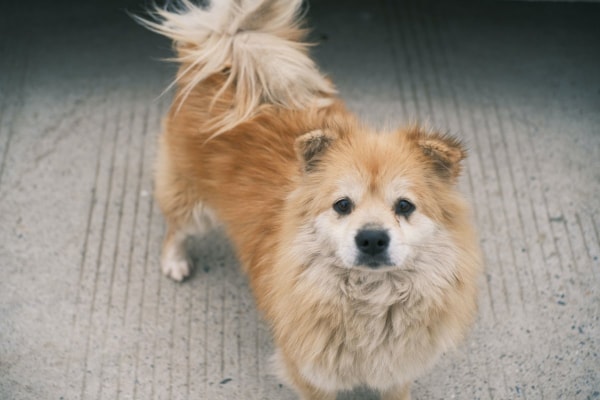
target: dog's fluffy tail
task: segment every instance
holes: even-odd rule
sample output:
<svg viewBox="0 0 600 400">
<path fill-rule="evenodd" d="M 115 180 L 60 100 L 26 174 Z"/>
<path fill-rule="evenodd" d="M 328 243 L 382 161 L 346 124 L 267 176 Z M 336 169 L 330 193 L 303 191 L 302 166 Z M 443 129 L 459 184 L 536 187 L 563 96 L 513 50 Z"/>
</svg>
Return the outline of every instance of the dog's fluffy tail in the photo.
<svg viewBox="0 0 600 400">
<path fill-rule="evenodd" d="M 227 78 L 215 97 L 215 101 L 229 88 L 233 89 L 233 106 L 228 116 L 219 116 L 217 134 L 231 128 L 251 116 L 261 104 L 268 103 L 292 109 L 300 109 L 309 106 L 328 104 L 326 98 L 336 92 L 331 84 L 319 71 L 308 55 L 308 44 L 303 41 L 307 32 L 301 28 L 301 0 L 214 0 L 206 7 L 194 4 L 189 0 L 178 0 L 167 9 L 155 8 L 152 13 L 153 20 L 137 19 L 144 25 L 154 31 L 173 39 L 177 53 L 176 60 L 182 65 L 174 83 L 180 83 L 179 99 L 181 103 L 198 84 L 215 74 L 226 72 Z"/>
</svg>

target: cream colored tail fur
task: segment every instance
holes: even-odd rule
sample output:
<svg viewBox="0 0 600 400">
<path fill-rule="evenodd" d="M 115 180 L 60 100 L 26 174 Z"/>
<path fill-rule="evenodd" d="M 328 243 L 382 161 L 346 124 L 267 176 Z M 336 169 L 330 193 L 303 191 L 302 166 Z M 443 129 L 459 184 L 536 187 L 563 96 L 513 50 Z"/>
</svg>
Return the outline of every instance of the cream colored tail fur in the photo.
<svg viewBox="0 0 600 400">
<path fill-rule="evenodd" d="M 331 84 L 319 71 L 308 55 L 307 44 L 303 42 L 306 33 L 301 27 L 301 0 L 212 0 L 206 9 L 187 0 L 178 0 L 173 10 L 155 8 L 152 13 L 154 21 L 138 19 L 145 27 L 173 39 L 177 52 L 176 61 L 181 63 L 182 67 L 174 83 L 182 83 L 179 101 L 184 101 L 194 87 L 210 76 L 228 69 L 228 78 L 217 97 L 230 87 L 234 88 L 235 98 L 232 113 L 222 120 L 217 133 L 227 130 L 253 115 L 260 104 L 269 103 L 292 109 L 300 109 L 312 105 L 327 105 L 322 97 L 336 93 Z"/>
</svg>

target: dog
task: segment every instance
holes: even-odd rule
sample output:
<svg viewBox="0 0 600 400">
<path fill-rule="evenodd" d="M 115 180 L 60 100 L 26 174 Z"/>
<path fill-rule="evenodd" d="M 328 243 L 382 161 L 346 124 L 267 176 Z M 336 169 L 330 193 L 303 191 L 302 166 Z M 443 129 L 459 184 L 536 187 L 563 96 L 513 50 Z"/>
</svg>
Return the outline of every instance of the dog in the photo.
<svg viewBox="0 0 600 400">
<path fill-rule="evenodd" d="M 189 276 L 191 269 L 183 244 L 189 235 L 206 233 L 217 224 L 223 226 L 248 277 L 256 303 L 270 327 L 276 347 L 275 361 L 282 376 L 303 399 L 335 399 L 337 392 L 365 385 L 381 393 L 383 400 L 410 399 L 410 383 L 427 371 L 444 352 L 456 346 L 465 336 L 477 312 L 477 284 L 482 268 L 477 236 L 471 222 L 469 209 L 456 187 L 466 152 L 459 139 L 415 126 L 384 132 L 374 132 L 344 107 L 329 79 L 322 74 L 309 56 L 301 0 L 224 0 L 201 6 L 182 0 L 167 8 L 154 8 L 149 19 L 140 19 L 145 26 L 173 40 L 179 69 L 174 82 L 177 91 L 160 138 L 155 177 L 155 196 L 168 225 L 161 256 L 162 272 L 178 282 Z"/>
</svg>

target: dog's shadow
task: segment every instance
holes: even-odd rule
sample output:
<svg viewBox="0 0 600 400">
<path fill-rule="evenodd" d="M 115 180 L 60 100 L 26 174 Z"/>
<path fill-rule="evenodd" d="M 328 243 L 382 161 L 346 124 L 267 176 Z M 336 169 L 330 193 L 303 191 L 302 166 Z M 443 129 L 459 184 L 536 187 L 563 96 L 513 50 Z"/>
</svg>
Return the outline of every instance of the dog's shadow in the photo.
<svg viewBox="0 0 600 400">
<path fill-rule="evenodd" d="M 378 393 L 370 389 L 361 387 L 356 389 L 352 391 L 338 393 L 337 400 L 377 400 L 381 398 Z"/>
<path fill-rule="evenodd" d="M 242 273 L 239 263 L 236 257 L 235 252 L 226 235 L 222 229 L 216 228 L 205 233 L 196 235 L 188 235 L 184 242 L 184 246 L 187 258 L 192 266 L 190 274 L 186 280 L 194 280 L 195 276 L 202 272 L 208 273 L 217 268 L 226 268 L 227 276 L 231 273 Z"/>
</svg>

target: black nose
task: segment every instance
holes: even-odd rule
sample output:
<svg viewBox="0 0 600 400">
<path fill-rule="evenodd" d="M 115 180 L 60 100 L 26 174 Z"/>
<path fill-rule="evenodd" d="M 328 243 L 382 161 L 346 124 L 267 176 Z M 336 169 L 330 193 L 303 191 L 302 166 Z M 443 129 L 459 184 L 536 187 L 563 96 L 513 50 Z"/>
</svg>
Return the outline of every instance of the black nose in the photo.
<svg viewBox="0 0 600 400">
<path fill-rule="evenodd" d="M 362 230 L 357 233 L 355 239 L 356 245 L 361 252 L 373 256 L 380 254 L 387 250 L 390 240 L 388 235 L 386 231 L 380 230 Z"/>
</svg>

